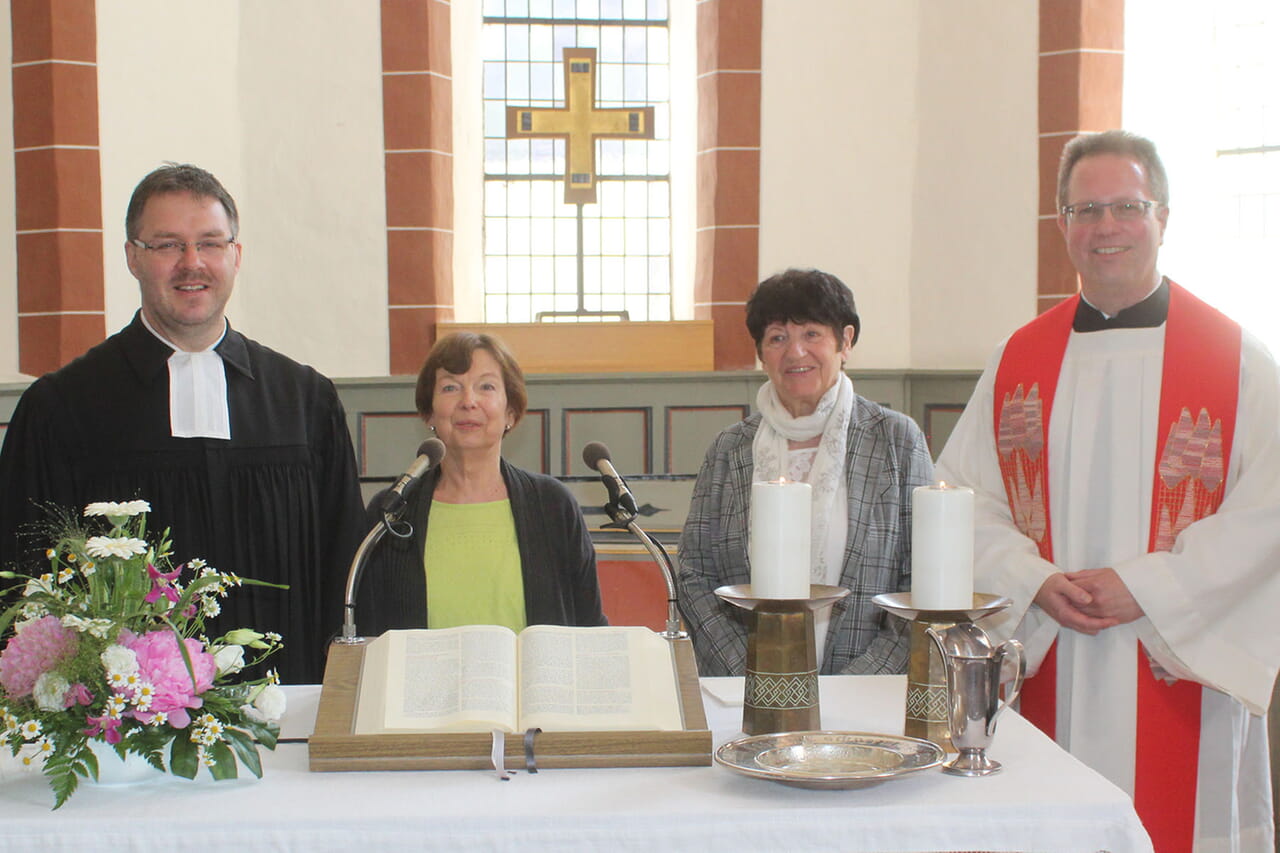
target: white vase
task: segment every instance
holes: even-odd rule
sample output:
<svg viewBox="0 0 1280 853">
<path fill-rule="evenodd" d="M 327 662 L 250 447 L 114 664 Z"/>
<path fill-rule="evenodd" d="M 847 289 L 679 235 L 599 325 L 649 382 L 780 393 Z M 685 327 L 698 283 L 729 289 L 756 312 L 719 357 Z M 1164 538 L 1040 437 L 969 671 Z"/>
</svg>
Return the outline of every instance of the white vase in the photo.
<svg viewBox="0 0 1280 853">
<path fill-rule="evenodd" d="M 98 760 L 98 775 L 97 784 L 106 786 L 129 785 L 141 783 L 158 777 L 163 774 L 151 765 L 141 756 L 135 753 L 127 753 L 123 762 L 113 747 L 100 740 L 90 740 L 87 744 Z M 92 782 L 92 776 L 87 781 Z"/>
</svg>

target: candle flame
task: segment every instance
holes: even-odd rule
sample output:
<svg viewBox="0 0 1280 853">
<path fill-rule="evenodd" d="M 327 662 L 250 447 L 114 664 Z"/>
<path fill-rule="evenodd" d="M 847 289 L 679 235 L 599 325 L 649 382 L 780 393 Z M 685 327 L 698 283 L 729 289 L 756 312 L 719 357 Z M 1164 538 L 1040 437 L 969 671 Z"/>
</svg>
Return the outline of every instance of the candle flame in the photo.
<svg viewBox="0 0 1280 853">
<path fill-rule="evenodd" d="M 939 481 L 938 486 L 939 488 L 943 489 L 948 488 L 948 487 L 945 481 Z"/>
</svg>

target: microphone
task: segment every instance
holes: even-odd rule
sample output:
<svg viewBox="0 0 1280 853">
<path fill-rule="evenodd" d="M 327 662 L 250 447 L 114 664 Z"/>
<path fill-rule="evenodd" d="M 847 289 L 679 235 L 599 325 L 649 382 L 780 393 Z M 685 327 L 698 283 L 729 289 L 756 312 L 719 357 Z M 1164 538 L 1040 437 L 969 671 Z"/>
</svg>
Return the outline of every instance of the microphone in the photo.
<svg viewBox="0 0 1280 853">
<path fill-rule="evenodd" d="M 383 511 L 388 513 L 397 512 L 403 507 L 407 496 L 423 476 L 440 463 L 446 453 L 445 445 L 440 439 L 432 437 L 426 440 L 419 446 L 416 458 L 406 471 L 396 482 L 383 498 Z"/>
<path fill-rule="evenodd" d="M 592 441 L 585 446 L 583 452 L 583 461 L 587 466 L 600 473 L 602 481 L 608 491 L 611 503 L 615 504 L 634 517 L 638 512 L 635 498 L 629 490 L 624 480 L 618 473 L 612 464 L 609 450 L 603 443 Z"/>
<path fill-rule="evenodd" d="M 687 638 L 688 634 L 681 629 L 674 567 L 667 551 L 641 529 L 636 520 L 638 513 L 636 501 L 623 479 L 612 465 L 609 451 L 603 443 L 592 441 L 583 448 L 583 459 L 586 465 L 600 473 L 602 481 L 608 490 L 610 501 L 603 507 L 613 522 L 603 527 L 630 530 L 642 543 L 662 572 L 668 594 L 668 612 L 665 632 L 660 635 L 670 640 Z"/>
</svg>

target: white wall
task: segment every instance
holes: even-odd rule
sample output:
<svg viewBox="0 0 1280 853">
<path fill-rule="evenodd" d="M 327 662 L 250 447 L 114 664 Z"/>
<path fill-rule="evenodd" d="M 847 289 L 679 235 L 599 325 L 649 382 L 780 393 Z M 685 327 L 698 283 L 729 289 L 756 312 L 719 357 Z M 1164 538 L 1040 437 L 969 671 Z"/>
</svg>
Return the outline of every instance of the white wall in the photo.
<svg viewBox="0 0 1280 853">
<path fill-rule="evenodd" d="M 790 265 L 819 267 L 837 275 L 853 288 L 864 328 L 852 363 L 863 368 L 979 367 L 1001 337 L 1035 314 L 1037 145 L 1036 126 L 1038 16 L 1034 4 L 1011 0 L 975 0 L 958 5 L 939 0 L 765 0 L 762 113 L 761 277 Z M 1009 299 L 1011 282 L 1026 298 Z"/>
<path fill-rule="evenodd" d="M 916 92 L 919 4 L 913 0 L 889 3 L 878 0 L 765 0 L 763 29 L 760 278 L 789 266 L 816 267 L 838 276 L 853 289 L 862 322 L 862 334 L 851 364 L 858 367 L 902 367 L 910 364 L 909 301 L 910 241 L 917 119 Z"/>
<path fill-rule="evenodd" d="M 919 118 L 916 151 L 910 279 L 911 297 L 911 368 L 975 368 L 984 366 L 997 343 L 1036 314 L 1038 240 L 1038 4 L 1013 0 L 967 0 L 963 3 L 926 0 L 922 17 L 917 103 Z"/>
<path fill-rule="evenodd" d="M 138 305 L 137 286 L 122 263 L 123 215 L 132 188 L 145 173 L 166 160 L 192 162 L 213 171 L 235 196 L 241 213 L 244 262 L 228 311 L 232 325 L 258 340 L 330 375 L 378 375 L 387 372 L 387 315 L 384 187 L 381 109 L 381 52 L 378 5 L 360 0 L 281 0 L 219 3 L 215 14 L 198 0 L 134 0 L 128 3 L 98 4 L 99 85 L 107 281 L 107 327 L 110 332 L 127 323 Z"/>
</svg>

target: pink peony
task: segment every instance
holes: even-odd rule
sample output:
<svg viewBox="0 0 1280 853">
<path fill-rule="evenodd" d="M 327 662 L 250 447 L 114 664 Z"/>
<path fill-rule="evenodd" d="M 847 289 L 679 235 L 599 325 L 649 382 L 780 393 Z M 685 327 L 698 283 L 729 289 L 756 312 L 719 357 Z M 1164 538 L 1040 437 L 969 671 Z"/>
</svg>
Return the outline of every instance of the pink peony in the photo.
<svg viewBox="0 0 1280 853">
<path fill-rule="evenodd" d="M 18 698 L 30 695 L 39 676 L 52 669 L 63 660 L 75 653 L 79 639 L 74 631 L 63 627 L 59 618 L 54 616 L 46 616 L 21 626 L 0 654 L 0 686 L 10 698 Z"/>
<path fill-rule="evenodd" d="M 125 640 L 123 644 L 137 655 L 138 673 L 142 681 L 153 686 L 154 692 L 149 710 L 145 712 L 133 712 L 138 719 L 148 723 L 156 712 L 165 712 L 173 728 L 184 728 L 191 722 L 187 709 L 201 708 L 203 701 L 199 695 L 212 687 L 216 666 L 214 657 L 206 651 L 198 640 L 188 638 L 184 641 L 190 657 L 195 677 L 194 685 L 184 662 L 176 635 L 167 630 L 157 630 Z"/>
</svg>

